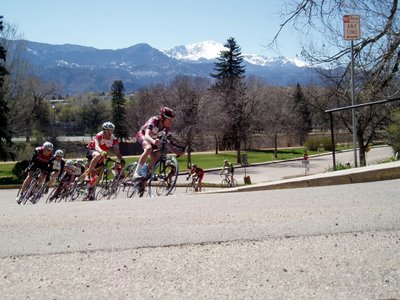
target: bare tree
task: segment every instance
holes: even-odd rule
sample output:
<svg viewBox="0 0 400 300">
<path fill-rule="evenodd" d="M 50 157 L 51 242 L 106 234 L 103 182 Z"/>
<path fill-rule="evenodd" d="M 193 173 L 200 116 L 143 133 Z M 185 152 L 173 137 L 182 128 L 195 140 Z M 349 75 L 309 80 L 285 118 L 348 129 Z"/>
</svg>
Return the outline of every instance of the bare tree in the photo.
<svg viewBox="0 0 400 300">
<path fill-rule="evenodd" d="M 307 33 L 311 38 L 303 47 L 302 56 L 314 65 L 320 65 L 329 66 L 332 71 L 326 75 L 326 80 L 330 85 L 335 101 L 333 106 L 347 106 L 351 104 L 351 82 L 350 78 L 351 62 L 351 50 L 350 43 L 342 38 L 342 19 L 344 14 L 357 14 L 361 16 L 362 36 L 360 40 L 355 41 L 354 48 L 356 94 L 356 103 L 363 103 L 390 97 L 397 96 L 399 92 L 396 77 L 398 77 L 398 67 L 400 60 L 400 37 L 398 0 L 383 1 L 369 0 L 352 1 L 342 0 L 317 1 L 311 0 L 299 0 L 288 3 L 285 19 L 274 40 L 276 42 L 282 29 L 290 24 Z M 389 115 L 390 107 L 380 107 L 371 106 L 357 110 L 357 130 L 356 134 L 359 146 L 360 164 L 365 165 L 365 151 L 379 129 L 383 128 Z M 353 130 L 347 113 L 342 113 L 341 119 L 349 131 Z M 321 43 L 317 44 L 313 33 L 317 33 L 322 38 Z"/>
</svg>

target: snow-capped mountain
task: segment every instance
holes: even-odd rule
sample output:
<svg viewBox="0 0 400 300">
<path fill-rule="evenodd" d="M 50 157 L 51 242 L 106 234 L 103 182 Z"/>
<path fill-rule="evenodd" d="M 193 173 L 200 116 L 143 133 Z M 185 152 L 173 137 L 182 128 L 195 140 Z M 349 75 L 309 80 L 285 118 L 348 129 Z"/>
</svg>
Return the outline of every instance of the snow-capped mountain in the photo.
<svg viewBox="0 0 400 300">
<path fill-rule="evenodd" d="M 163 51 L 166 55 L 177 60 L 201 62 L 207 60 L 213 60 L 220 56 L 221 51 L 228 50 L 222 44 L 214 41 L 206 41 L 202 42 L 194 43 L 191 44 L 178 46 L 168 50 Z M 306 66 L 306 63 L 296 58 L 295 59 L 283 57 L 268 58 L 268 57 L 262 55 L 252 54 L 243 54 L 243 60 L 254 65 L 265 66 L 272 63 L 272 64 L 277 62 L 282 63 L 290 63 L 300 67 Z"/>
<path fill-rule="evenodd" d="M 34 68 L 37 76 L 44 80 L 58 83 L 60 87 L 60 93 L 77 94 L 89 92 L 108 91 L 115 80 L 122 80 L 126 90 L 132 92 L 142 87 L 162 83 L 168 83 L 178 76 L 189 76 L 213 79 L 210 75 L 214 72 L 215 60 L 225 48 L 222 44 L 210 41 L 181 46 L 168 50 L 161 51 L 144 43 L 137 44 L 130 47 L 116 50 L 104 49 L 67 44 L 63 45 L 55 45 L 25 41 L 20 41 L 27 50 L 23 55 Z M 317 84 L 321 83 L 314 69 L 305 66 L 301 62 L 283 57 L 268 58 L 260 55 L 243 54 L 246 70 L 246 76 L 255 76 L 271 85 L 286 86 L 298 83 L 302 85 L 312 83 Z M 9 48 L 10 54 L 14 50 Z"/>
</svg>

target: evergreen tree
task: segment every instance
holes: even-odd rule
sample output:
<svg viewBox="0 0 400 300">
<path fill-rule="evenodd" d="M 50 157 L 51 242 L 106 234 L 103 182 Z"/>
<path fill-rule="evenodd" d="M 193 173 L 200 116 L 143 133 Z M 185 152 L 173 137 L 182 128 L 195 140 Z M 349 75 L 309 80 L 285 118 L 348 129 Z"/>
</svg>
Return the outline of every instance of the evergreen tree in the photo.
<svg viewBox="0 0 400 300">
<path fill-rule="evenodd" d="M 225 109 L 223 118 L 225 118 L 225 128 L 221 128 L 223 136 L 222 143 L 224 148 L 234 148 L 237 152 L 237 163 L 241 162 L 240 152 L 241 142 L 246 140 L 246 135 L 248 132 L 248 122 L 247 105 L 245 97 L 245 85 L 243 81 L 246 67 L 242 65 L 243 61 L 243 57 L 241 53 L 241 49 L 234 38 L 230 37 L 224 45 L 228 50 L 222 51 L 215 64 L 215 74 L 210 75 L 216 79 L 214 89 L 217 93 L 219 99 L 223 102 Z"/>
<path fill-rule="evenodd" d="M 302 89 L 299 83 L 297 83 L 296 87 L 293 94 L 293 101 L 291 111 L 291 120 L 293 131 L 297 136 L 301 145 L 303 144 L 308 134 L 312 129 L 312 124 L 311 115 L 310 111 L 308 107 L 308 103 L 304 96 Z"/>
<path fill-rule="evenodd" d="M 10 159 L 8 158 L 14 159 L 14 155 L 9 149 L 13 144 L 11 139 L 12 135 L 11 131 L 9 128 L 9 109 L 5 97 L 4 88 L 4 84 L 5 76 L 10 75 L 5 66 L 6 56 L 7 52 L 5 48 L 0 44 L 0 159 L 5 160 Z M 3 22 L 2 20 L 3 16 L 0 16 L 0 32 L 4 31 L 3 30 Z"/>
<path fill-rule="evenodd" d="M 117 80 L 113 82 L 111 89 L 112 99 L 112 120 L 115 126 L 115 135 L 120 139 L 121 143 L 123 139 L 127 139 L 129 135 L 128 136 L 128 131 L 126 127 L 125 100 L 124 94 L 125 90 L 124 86 L 122 81 Z"/>
</svg>

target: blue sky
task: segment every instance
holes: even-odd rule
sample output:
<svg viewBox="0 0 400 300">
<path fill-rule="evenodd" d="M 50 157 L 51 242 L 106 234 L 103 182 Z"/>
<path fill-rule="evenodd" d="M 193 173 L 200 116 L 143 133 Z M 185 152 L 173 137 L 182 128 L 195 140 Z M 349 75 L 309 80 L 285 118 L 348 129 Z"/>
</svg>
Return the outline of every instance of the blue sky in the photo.
<svg viewBox="0 0 400 300">
<path fill-rule="evenodd" d="M 299 39 L 301 34 L 288 27 L 283 33 L 279 40 L 279 53 L 265 47 L 279 29 L 279 25 L 282 21 L 280 14 L 283 4 L 283 0 L 250 0 L 246 1 L 236 0 L 204 0 L 200 1 L 188 0 L 71 0 L 66 1 L 46 0 L 1 0 L 0 15 L 4 16 L 5 21 L 17 26 L 18 31 L 26 40 L 54 44 L 75 44 L 94 47 L 101 49 L 114 49 L 125 48 L 140 43 L 146 43 L 161 50 L 192 43 L 210 40 L 224 44 L 229 37 L 234 37 L 241 47 L 244 54 L 258 54 L 270 57 L 281 55 L 294 57 L 300 52 Z"/>
</svg>

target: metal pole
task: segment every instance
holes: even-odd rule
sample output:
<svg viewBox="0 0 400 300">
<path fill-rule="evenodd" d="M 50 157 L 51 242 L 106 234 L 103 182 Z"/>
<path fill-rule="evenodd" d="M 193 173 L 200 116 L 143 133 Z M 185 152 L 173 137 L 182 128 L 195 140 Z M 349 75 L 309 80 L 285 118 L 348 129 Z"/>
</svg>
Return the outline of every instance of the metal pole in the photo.
<svg viewBox="0 0 400 300">
<path fill-rule="evenodd" d="M 356 105 L 355 104 L 355 94 L 354 73 L 354 43 L 352 39 L 351 42 L 351 90 L 352 106 Z M 352 116 L 353 136 L 353 141 L 354 161 L 354 166 L 357 167 L 357 148 L 356 129 L 357 131 L 356 124 L 356 111 L 354 107 L 352 110 Z"/>
<path fill-rule="evenodd" d="M 336 171 L 336 167 L 335 150 L 335 145 L 334 134 L 333 117 L 332 112 L 329 112 L 330 122 L 331 136 L 332 150 L 333 166 L 333 170 Z"/>
</svg>

